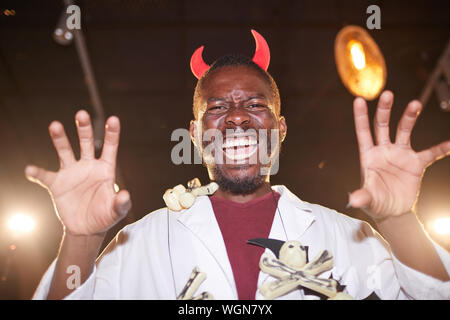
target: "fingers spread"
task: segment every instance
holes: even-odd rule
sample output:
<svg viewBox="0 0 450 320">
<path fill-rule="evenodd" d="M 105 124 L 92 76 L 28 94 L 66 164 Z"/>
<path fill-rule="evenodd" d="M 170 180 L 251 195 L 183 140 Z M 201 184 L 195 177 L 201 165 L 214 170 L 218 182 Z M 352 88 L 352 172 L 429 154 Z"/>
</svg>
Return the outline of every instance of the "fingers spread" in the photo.
<svg viewBox="0 0 450 320">
<path fill-rule="evenodd" d="M 393 103 L 393 96 L 392 92 L 388 91 L 384 91 L 380 97 L 374 120 L 374 125 L 375 137 L 377 144 L 382 145 L 390 143 L 389 130 L 389 121 L 392 107 Z"/>
<path fill-rule="evenodd" d="M 354 117 L 357 139 L 360 153 L 362 153 L 373 147 L 373 141 L 370 129 L 368 114 L 367 105 L 364 99 L 360 98 L 355 98 L 353 105 Z"/>
<path fill-rule="evenodd" d="M 418 154 L 424 165 L 426 167 L 430 165 L 434 162 L 446 156 L 450 155 L 450 140 L 441 143 L 437 145 L 425 150 L 418 153 Z"/>
<path fill-rule="evenodd" d="M 103 148 L 101 158 L 102 159 L 114 165 L 115 165 L 118 147 L 119 145 L 120 127 L 120 123 L 119 118 L 113 116 L 107 119 L 105 130 L 105 135 Z"/>
<path fill-rule="evenodd" d="M 51 138 L 56 150 L 59 157 L 60 162 L 60 166 L 63 168 L 70 165 L 76 161 L 74 156 L 73 151 L 64 129 L 63 125 L 57 121 L 53 121 L 49 127 L 49 131 Z"/>
<path fill-rule="evenodd" d="M 93 159 L 95 156 L 95 150 L 94 143 L 93 130 L 89 114 L 84 110 L 79 110 L 75 116 L 76 124 L 77 126 L 77 130 L 80 142 L 80 157 L 83 159 Z"/>
<path fill-rule="evenodd" d="M 422 105 L 419 101 L 415 100 L 409 103 L 402 116 L 398 125 L 396 136 L 396 140 L 395 143 L 399 145 L 405 145 L 410 146 L 410 139 L 412 130 L 419 114 L 422 109 Z"/>
<path fill-rule="evenodd" d="M 47 171 L 41 168 L 32 165 L 28 165 L 25 169 L 25 174 L 26 178 L 32 182 L 37 183 L 43 186 L 43 187 L 50 188 L 50 187 L 54 180 L 56 176 L 56 173 L 49 171 Z"/>
</svg>

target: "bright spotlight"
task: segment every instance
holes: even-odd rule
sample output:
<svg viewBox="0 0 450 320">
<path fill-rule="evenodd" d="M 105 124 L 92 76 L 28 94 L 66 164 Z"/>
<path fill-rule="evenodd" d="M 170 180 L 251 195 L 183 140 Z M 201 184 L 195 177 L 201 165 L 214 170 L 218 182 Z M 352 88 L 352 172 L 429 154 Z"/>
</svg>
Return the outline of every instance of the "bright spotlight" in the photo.
<svg viewBox="0 0 450 320">
<path fill-rule="evenodd" d="M 360 96 L 367 100 L 373 100 L 380 94 L 385 85 L 387 76 L 387 70 L 383 54 L 373 38 L 361 27 L 349 25 L 340 30 L 337 35 L 335 41 L 335 61 L 339 75 L 345 87 L 355 96 Z"/>
<path fill-rule="evenodd" d="M 72 40 L 73 40 L 74 36 L 72 31 L 68 29 L 66 21 L 67 21 L 68 17 L 66 7 L 63 12 L 62 12 L 57 25 L 53 33 L 53 38 L 58 44 L 63 45 L 67 45 L 71 44 Z"/>
<path fill-rule="evenodd" d="M 31 232 L 34 228 L 35 227 L 35 223 L 34 219 L 30 216 L 25 214 L 18 214 L 12 215 L 8 222 L 8 226 L 10 230 L 15 231 L 13 232 L 26 233 Z"/>
<path fill-rule="evenodd" d="M 448 218 L 439 218 L 435 220 L 433 225 L 434 227 L 434 231 L 438 234 L 445 235 L 449 235 L 450 233 L 450 217 L 446 217 Z"/>
<path fill-rule="evenodd" d="M 359 70 L 363 69 L 366 65 L 365 60 L 365 55 L 363 47 L 361 43 L 357 41 L 353 40 L 351 40 L 348 45 L 350 49 L 350 52 L 351 58 L 355 68 Z"/>
</svg>

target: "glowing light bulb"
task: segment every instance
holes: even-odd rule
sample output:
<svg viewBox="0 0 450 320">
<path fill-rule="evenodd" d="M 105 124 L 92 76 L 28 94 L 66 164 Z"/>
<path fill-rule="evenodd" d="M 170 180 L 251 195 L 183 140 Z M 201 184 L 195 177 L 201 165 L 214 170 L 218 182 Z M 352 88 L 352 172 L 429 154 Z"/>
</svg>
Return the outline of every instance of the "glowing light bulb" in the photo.
<svg viewBox="0 0 450 320">
<path fill-rule="evenodd" d="M 350 41 L 349 44 L 352 61 L 355 68 L 359 70 L 363 69 L 366 65 L 366 61 L 365 56 L 364 49 L 361 43 L 356 41 Z"/>
<path fill-rule="evenodd" d="M 367 100 L 373 100 L 380 94 L 386 82 L 387 73 L 384 58 L 379 48 L 376 43 L 368 33 L 363 28 L 356 26 L 348 26 L 340 30 L 336 37 L 335 44 L 335 59 L 338 72 L 341 79 L 345 87 L 355 96 L 360 96 Z"/>
</svg>

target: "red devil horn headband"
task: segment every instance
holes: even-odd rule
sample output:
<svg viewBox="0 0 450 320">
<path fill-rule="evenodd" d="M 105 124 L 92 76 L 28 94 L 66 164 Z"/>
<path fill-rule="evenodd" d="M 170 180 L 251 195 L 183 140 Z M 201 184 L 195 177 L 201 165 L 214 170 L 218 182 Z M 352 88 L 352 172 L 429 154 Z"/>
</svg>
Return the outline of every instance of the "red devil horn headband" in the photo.
<svg viewBox="0 0 450 320">
<path fill-rule="evenodd" d="M 256 46 L 254 55 L 252 59 L 253 62 L 260 66 L 263 70 L 267 71 L 270 61 L 270 51 L 268 45 L 266 41 L 259 33 L 252 29 L 251 31 L 253 36 L 255 40 Z M 190 64 L 192 72 L 197 79 L 200 79 L 204 74 L 210 67 L 209 65 L 204 62 L 202 55 L 203 50 L 205 46 L 201 46 L 194 52 L 191 58 Z"/>
</svg>

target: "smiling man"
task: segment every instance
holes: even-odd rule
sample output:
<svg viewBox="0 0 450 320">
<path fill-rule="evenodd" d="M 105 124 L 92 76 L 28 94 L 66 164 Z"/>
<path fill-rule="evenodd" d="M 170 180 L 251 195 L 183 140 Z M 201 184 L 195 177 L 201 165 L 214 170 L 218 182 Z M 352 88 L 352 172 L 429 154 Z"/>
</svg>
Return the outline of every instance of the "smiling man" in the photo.
<svg viewBox="0 0 450 320">
<path fill-rule="evenodd" d="M 211 180 L 218 184 L 219 188 L 210 199 L 226 247 L 238 293 L 240 299 L 254 299 L 259 271 L 258 263 L 263 250 L 247 244 L 247 240 L 253 238 L 268 238 L 280 194 L 270 188 L 270 169 L 278 154 L 279 146 L 286 133 L 287 127 L 284 117 L 280 116 L 280 102 L 278 89 L 271 76 L 249 58 L 237 55 L 228 55 L 218 60 L 199 81 L 194 96 L 194 113 L 196 120 L 191 122 L 190 131 L 195 145 L 201 146 L 203 156 Z M 205 140 L 203 132 L 214 132 L 213 138 Z M 205 152 L 212 143 L 211 153 Z"/>
<path fill-rule="evenodd" d="M 242 56 L 230 55 L 219 59 L 202 79 L 198 83 L 194 96 L 194 113 L 196 120 L 191 122 L 190 130 L 194 142 L 197 146 L 201 145 L 204 152 L 210 143 L 215 144 L 210 153 L 202 152 L 211 180 L 216 181 L 221 187 L 217 194 L 225 193 L 232 195 L 234 200 L 243 197 L 247 200 L 253 199 L 270 191 L 269 176 L 273 158 L 277 155 L 280 138 L 286 135 L 287 126 L 284 117 L 280 116 L 280 100 L 277 86 L 270 75 L 266 73 L 257 65 L 249 59 Z M 214 132 L 212 142 L 204 138 L 202 132 Z M 275 145 L 270 142 L 274 141 Z"/>
<path fill-rule="evenodd" d="M 260 299 L 269 296 L 291 299 L 319 299 L 324 293 L 329 297 L 338 290 L 355 299 L 364 299 L 374 294 L 383 299 L 435 299 L 450 298 L 450 255 L 428 238 L 414 212 L 414 208 L 425 167 L 450 152 L 450 140 L 420 152 L 413 151 L 410 146 L 410 134 L 422 105 L 414 100 L 408 105 L 399 123 L 395 143 L 389 140 L 389 118 L 394 95 L 387 91 L 381 94 L 374 123 L 376 144 L 372 140 L 365 101 L 358 97 L 354 102 L 355 125 L 361 161 L 362 187 L 350 195 L 349 205 L 363 209 L 376 221 L 381 236 L 366 223 L 340 214 L 327 208 L 300 200 L 284 186 L 270 186 L 270 172 L 275 164 L 279 148 L 287 133 L 286 121 L 280 114 L 281 106 L 277 86 L 267 71 L 269 56 L 267 45 L 260 35 L 253 32 L 258 45 L 253 60 L 235 54 L 220 58 L 210 67 L 201 60 L 201 50 L 194 53 L 192 69 L 199 81 L 194 94 L 194 119 L 190 125 L 191 137 L 202 155 L 211 180 L 218 184 L 218 190 L 196 198 L 192 206 L 179 210 L 164 208 L 155 211 L 122 230 L 97 259 L 106 231 L 124 217 L 131 205 L 128 191 L 113 192 L 115 166 L 120 130 L 119 118 L 113 116 L 107 120 L 103 150 L 99 160 L 94 157 L 93 132 L 89 116 L 84 110 L 75 115 L 80 142 L 80 160 L 75 159 L 62 125 L 55 121 L 48 127 L 62 166 L 56 173 L 29 165 L 25 171 L 27 178 L 48 188 L 65 231 L 58 256 L 45 274 L 35 295 L 35 299 L 174 299 L 178 297 L 213 297 L 219 299 Z M 253 238 L 270 238 L 272 242 L 285 242 L 289 245 L 271 256 L 261 248 L 246 243 Z M 270 276 L 258 268 L 268 267 L 264 260 L 273 262 Z M 300 281 L 293 286 L 285 285 L 290 278 Z M 71 282 L 77 275 L 81 286 L 73 286 Z M 290 276 L 274 280 L 276 276 L 287 272 Z M 316 264 L 304 265 L 311 260 Z"/>
</svg>

